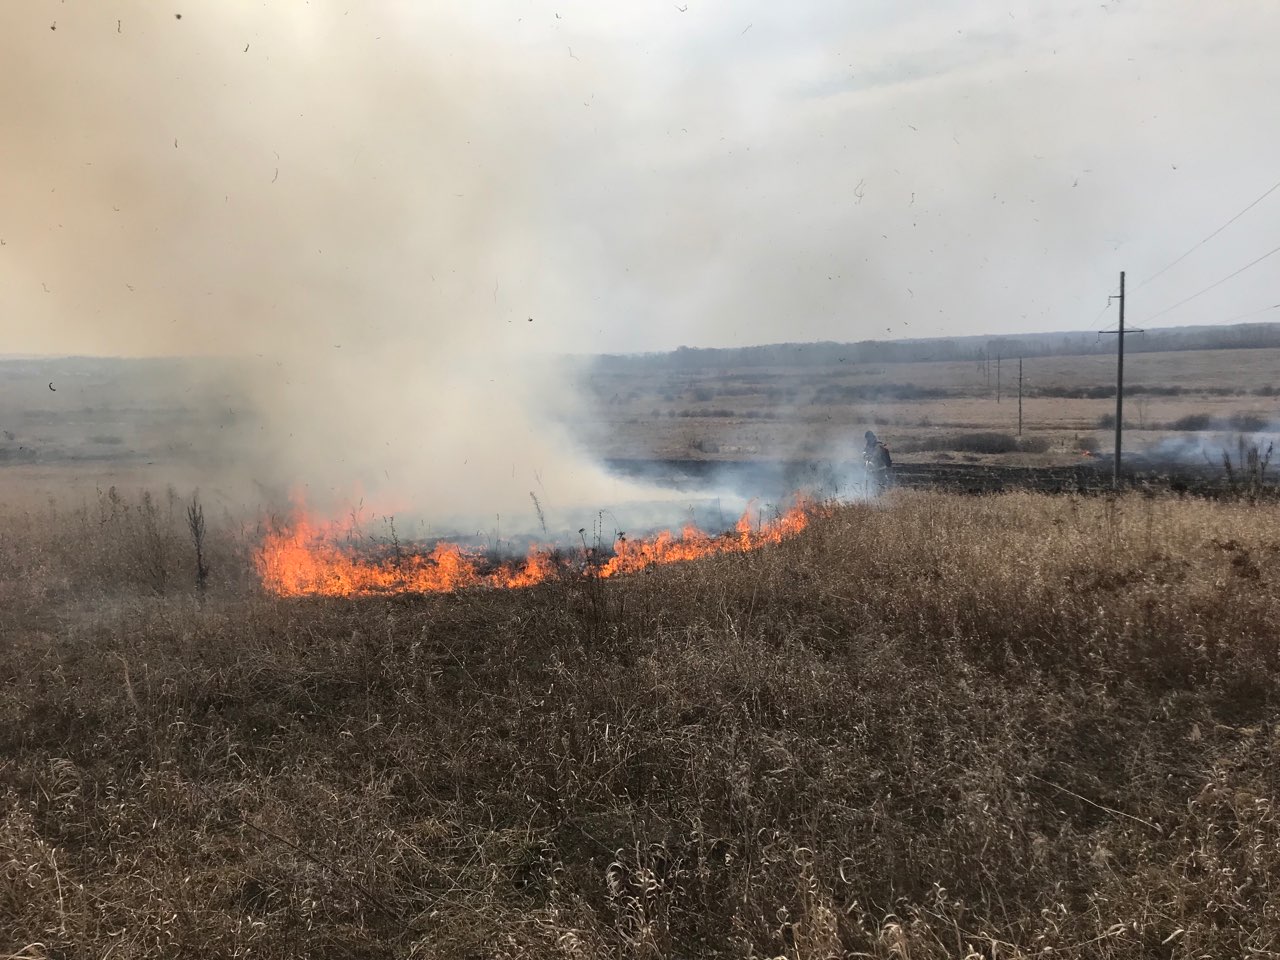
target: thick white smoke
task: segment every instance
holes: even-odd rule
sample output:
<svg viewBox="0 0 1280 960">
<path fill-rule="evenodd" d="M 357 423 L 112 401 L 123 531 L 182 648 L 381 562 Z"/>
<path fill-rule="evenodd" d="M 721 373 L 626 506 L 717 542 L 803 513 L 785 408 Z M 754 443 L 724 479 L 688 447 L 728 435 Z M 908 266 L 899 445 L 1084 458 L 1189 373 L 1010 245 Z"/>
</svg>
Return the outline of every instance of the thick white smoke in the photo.
<svg viewBox="0 0 1280 960">
<path fill-rule="evenodd" d="M 538 105 L 558 91 L 523 51 L 445 13 L 315 2 L 308 5 L 199 3 L 175 8 L 136 0 L 113 5 L 9 4 L 0 13 L 0 85 L 10 92 L 0 134 L 4 156 L 3 203 L 10 220 L 1 270 L 11 289 L 31 292 L 21 311 L 30 335 L 47 348 L 112 355 L 218 355 L 248 362 L 233 384 L 221 373 L 174 401 L 247 413 L 233 442 L 213 436 L 224 469 L 242 471 L 276 490 L 292 486 L 323 509 L 363 498 L 368 507 L 445 519 L 532 513 L 531 490 L 547 505 L 589 505 L 650 494 L 625 487 L 576 454 L 554 415 L 576 402 L 566 370 L 551 358 L 569 348 L 565 298 L 551 311 L 546 291 L 568 285 L 551 267 L 542 230 L 554 170 L 555 116 Z"/>
</svg>

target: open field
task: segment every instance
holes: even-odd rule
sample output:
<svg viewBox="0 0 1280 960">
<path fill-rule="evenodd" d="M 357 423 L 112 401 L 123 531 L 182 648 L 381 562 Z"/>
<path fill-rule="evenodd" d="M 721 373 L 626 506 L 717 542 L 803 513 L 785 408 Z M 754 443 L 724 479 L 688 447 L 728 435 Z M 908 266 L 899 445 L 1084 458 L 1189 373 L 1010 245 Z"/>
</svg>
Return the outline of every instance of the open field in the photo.
<svg viewBox="0 0 1280 960">
<path fill-rule="evenodd" d="M 221 439 L 246 423 L 247 409 L 237 400 L 239 379 L 249 367 L 213 360 L 86 358 L 0 359 L 0 465 L 28 463 L 73 463 L 83 472 L 104 463 L 143 465 L 159 462 L 201 465 L 216 462 Z"/>
<path fill-rule="evenodd" d="M 78 505 L 7 509 L 0 526 L 0 953 L 34 957 L 679 957 L 1080 958 L 1277 956 L 1280 952 L 1280 590 L 1280 515 L 1270 506 L 1157 497 L 960 497 L 903 491 L 878 504 L 848 506 L 781 546 L 605 582 L 588 579 L 525 590 L 353 601 L 283 601 L 259 593 L 250 563 L 254 527 L 214 523 L 208 541 L 209 593 L 197 596 L 180 495 L 141 499 L 105 491 Z"/>
<path fill-rule="evenodd" d="M 939 454 L 979 454 L 954 441 L 968 433 L 988 431 L 1017 435 L 1017 359 L 1000 364 L 1000 394 L 997 400 L 997 363 L 949 362 L 845 364 L 835 355 L 826 366 L 726 368 L 711 366 L 687 369 L 664 366 L 663 361 L 622 363 L 593 373 L 590 384 L 598 404 L 580 425 L 595 449 L 610 457 L 640 456 L 639 450 L 658 458 L 749 459 L 774 456 L 816 457 L 860 439 L 863 429 L 872 428 L 886 438 L 900 459 L 937 460 Z M 1272 428 L 1280 418 L 1280 349 L 1247 349 L 1133 354 L 1126 361 L 1126 422 L 1133 450 L 1207 431 L 1210 445 L 1241 429 L 1253 433 Z M 1078 457 L 1082 448 L 1107 448 L 1114 415 L 1115 357 L 1063 356 L 1033 358 L 1024 363 L 1023 437 L 1028 450 L 1004 456 L 1007 462 L 1064 463 Z"/>
<path fill-rule="evenodd" d="M 990 432 L 1017 439 L 1016 362 L 1002 363 L 1000 399 L 996 398 L 996 364 L 965 362 L 844 363 L 838 354 L 817 366 L 687 367 L 674 354 L 593 366 L 580 376 L 582 402 L 565 415 L 582 449 L 600 459 L 749 460 L 851 458 L 868 427 L 888 441 L 898 461 L 1064 466 L 1078 462 L 1081 450 L 1110 450 L 1114 408 L 1114 357 L 1039 356 L 1024 363 L 1023 435 L 1011 450 L 993 455 L 969 435 Z M 226 362 L 67 359 L 0 360 L 0 466 L 70 467 L 73 476 L 133 474 L 222 484 L 226 501 L 250 501 L 255 490 L 232 489 L 247 474 L 270 485 L 260 417 L 237 388 L 251 368 Z M 1134 354 L 1127 359 L 1126 450 L 1166 449 L 1200 467 L 1233 443 L 1237 433 L 1280 435 L 1280 349 L 1259 348 Z M 219 477 L 222 467 L 235 462 L 238 477 Z"/>
</svg>

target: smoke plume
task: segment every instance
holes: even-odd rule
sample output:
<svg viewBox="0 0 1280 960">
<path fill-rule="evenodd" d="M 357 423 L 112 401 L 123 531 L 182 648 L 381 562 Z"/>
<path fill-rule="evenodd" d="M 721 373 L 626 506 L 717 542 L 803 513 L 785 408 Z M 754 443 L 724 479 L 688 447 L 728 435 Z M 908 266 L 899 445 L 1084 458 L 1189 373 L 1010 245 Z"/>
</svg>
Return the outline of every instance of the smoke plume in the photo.
<svg viewBox="0 0 1280 960">
<path fill-rule="evenodd" d="M 20 92 L 0 119 L 5 168 L 0 205 L 10 212 L 2 279 L 25 292 L 22 332 L 41 346 L 80 354 L 220 356 L 243 360 L 233 384 L 222 367 L 181 400 L 249 414 L 234 443 L 216 437 L 218 456 L 273 486 L 297 485 L 313 504 L 366 498 L 377 510 L 418 509 L 439 518 L 531 509 L 530 490 L 550 505 L 640 495 L 572 456 L 551 414 L 575 402 L 565 369 L 550 358 L 571 346 L 557 330 L 565 318 L 543 310 L 553 278 L 538 235 L 556 136 L 538 102 L 556 92 L 525 55 L 442 14 L 388 7 L 384 14 L 322 1 L 303 6 L 206 3 L 172 6 L 136 0 L 112 5 L 8 4 L 0 13 L 0 87 Z"/>
</svg>

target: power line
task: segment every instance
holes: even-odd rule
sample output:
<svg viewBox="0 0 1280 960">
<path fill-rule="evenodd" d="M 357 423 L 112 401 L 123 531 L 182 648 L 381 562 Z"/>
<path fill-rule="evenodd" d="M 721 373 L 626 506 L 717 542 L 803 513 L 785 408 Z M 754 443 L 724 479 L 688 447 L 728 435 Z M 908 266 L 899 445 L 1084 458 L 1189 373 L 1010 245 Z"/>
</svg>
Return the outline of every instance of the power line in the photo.
<svg viewBox="0 0 1280 960">
<path fill-rule="evenodd" d="M 1268 252 L 1235 271 L 1186 298 L 1148 317 L 1146 323 L 1171 311 L 1212 290 L 1280 251 L 1279 245 Z"/>
<path fill-rule="evenodd" d="M 1099 312 L 1090 325 L 1093 328 L 1097 328 L 1099 322 L 1111 307 L 1112 303 L 1111 299 L 1109 298 L 1103 308 Z"/>
<path fill-rule="evenodd" d="M 1143 287 L 1179 263 L 1192 253 L 1215 237 L 1247 212 L 1280 187 L 1280 180 L 1225 223 L 1166 266 L 1140 283 L 1137 288 Z"/>
<path fill-rule="evenodd" d="M 1280 303 L 1272 305 L 1238 315 L 1227 319 L 1222 323 L 1230 323 L 1280 308 Z"/>
</svg>

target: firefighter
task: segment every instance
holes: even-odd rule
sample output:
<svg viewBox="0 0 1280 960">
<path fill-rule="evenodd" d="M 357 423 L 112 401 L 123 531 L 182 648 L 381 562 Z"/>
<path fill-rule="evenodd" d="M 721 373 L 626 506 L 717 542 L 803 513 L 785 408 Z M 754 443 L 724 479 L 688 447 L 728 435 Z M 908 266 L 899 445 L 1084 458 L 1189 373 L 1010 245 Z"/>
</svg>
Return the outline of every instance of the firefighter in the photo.
<svg viewBox="0 0 1280 960">
<path fill-rule="evenodd" d="M 865 443 L 863 458 L 867 490 L 870 495 L 875 495 L 883 491 L 889 484 L 892 460 L 887 446 L 879 440 L 873 431 L 869 430 L 864 434 Z"/>
</svg>

